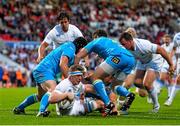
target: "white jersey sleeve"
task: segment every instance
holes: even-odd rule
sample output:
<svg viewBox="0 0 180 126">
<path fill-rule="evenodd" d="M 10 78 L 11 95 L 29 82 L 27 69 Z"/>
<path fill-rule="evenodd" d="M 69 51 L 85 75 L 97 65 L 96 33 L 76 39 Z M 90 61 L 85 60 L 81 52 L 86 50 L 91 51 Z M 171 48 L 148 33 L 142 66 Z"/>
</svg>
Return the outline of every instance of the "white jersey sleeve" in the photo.
<svg viewBox="0 0 180 126">
<path fill-rule="evenodd" d="M 70 82 L 68 78 L 67 78 L 63 80 L 56 86 L 55 90 L 57 90 L 62 93 L 64 93 L 68 91 L 68 90 L 72 90 L 73 88 L 72 89 L 73 86 L 71 82 Z"/>
<path fill-rule="evenodd" d="M 174 47 L 179 47 L 180 45 L 180 32 L 176 34 L 175 35 L 173 39 L 174 45 Z"/>
<path fill-rule="evenodd" d="M 135 58 L 143 63 L 147 63 L 151 61 L 153 57 L 153 54 L 156 54 L 157 49 L 157 45 L 150 42 L 150 41 L 142 39 L 134 39 L 135 45 L 135 50 L 130 52 L 132 52 L 132 53 L 135 57 Z"/>
</svg>

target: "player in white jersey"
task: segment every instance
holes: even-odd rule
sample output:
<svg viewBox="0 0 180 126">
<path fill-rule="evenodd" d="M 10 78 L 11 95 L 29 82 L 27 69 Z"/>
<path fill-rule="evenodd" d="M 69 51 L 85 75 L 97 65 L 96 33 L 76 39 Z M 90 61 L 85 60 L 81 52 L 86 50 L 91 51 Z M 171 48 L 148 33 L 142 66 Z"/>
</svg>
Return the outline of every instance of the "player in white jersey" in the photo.
<svg viewBox="0 0 180 126">
<path fill-rule="evenodd" d="M 78 65 L 72 65 L 69 70 L 69 77 L 63 80 L 56 86 L 55 90 L 51 93 L 50 92 L 49 100 L 48 100 L 50 104 L 57 103 L 58 103 L 59 111 L 62 115 L 79 115 L 84 114 L 87 112 L 91 112 L 96 109 L 104 106 L 104 104 L 102 101 L 98 100 L 97 101 L 90 99 L 84 98 L 84 93 L 87 92 L 93 92 L 93 86 L 88 84 L 86 85 L 82 84 L 81 82 L 83 77 L 84 69 L 82 66 Z M 45 117 L 49 115 L 49 111 L 39 112 L 38 116 L 42 116 Z M 46 107 L 47 108 L 48 104 Z"/>
<path fill-rule="evenodd" d="M 51 30 L 49 32 L 46 36 L 42 43 L 41 44 L 38 50 L 38 56 L 37 61 L 38 63 L 43 59 L 45 55 L 44 52 L 45 54 L 45 50 L 50 44 L 54 44 L 53 45 L 54 50 L 56 48 L 60 45 L 68 41 L 73 41 L 78 37 L 83 37 L 83 36 L 80 30 L 74 25 L 70 24 L 70 18 L 68 14 L 64 11 L 63 11 L 61 12 L 60 12 L 57 19 L 58 19 L 59 24 L 57 25 Z"/>
<path fill-rule="evenodd" d="M 132 38 L 132 37 L 129 33 L 125 32 L 123 33 L 122 33 L 119 40 L 122 45 L 127 49 L 131 51 L 134 56 L 135 56 L 137 60 L 136 69 L 136 74 L 134 83 L 136 86 L 141 85 L 143 84 L 152 99 L 153 103 L 153 108 L 152 112 L 156 112 L 155 113 L 159 111 L 160 105 L 158 101 L 158 98 L 156 90 L 154 90 L 153 85 L 154 80 L 156 79 L 160 71 L 161 65 L 160 67 L 162 61 L 162 57 L 165 58 L 169 65 L 170 66 L 169 69 L 170 72 L 174 72 L 174 68 L 173 63 L 171 59 L 168 55 L 166 51 L 161 47 L 155 44 L 154 44 L 147 40 L 142 39 Z"/>
<path fill-rule="evenodd" d="M 170 75 L 168 71 L 169 67 L 169 65 L 165 59 L 163 59 L 163 63 L 160 74 L 160 77 L 156 79 L 156 82 L 155 80 L 154 85 L 158 93 L 160 93 L 161 88 L 162 86 L 166 86 L 168 90 L 168 97 L 170 97 L 171 92 L 174 82 L 174 77 Z M 162 37 L 162 42 L 164 43 L 160 46 L 164 48 L 170 57 L 172 57 L 173 63 L 174 64 L 176 64 L 176 59 L 175 55 L 171 56 L 171 53 L 173 49 L 173 42 L 171 42 L 171 38 L 170 35 L 166 34 Z"/>
<path fill-rule="evenodd" d="M 176 75 L 177 73 L 176 83 L 172 89 L 170 96 L 166 102 L 165 101 L 165 105 L 169 106 L 171 105 L 174 98 L 178 90 L 179 91 L 180 89 L 180 32 L 176 34 L 175 35 L 173 39 L 174 47 L 173 45 L 173 50 L 172 54 L 177 53 L 175 54 L 177 59 L 176 66 Z"/>
<path fill-rule="evenodd" d="M 132 84 L 133 85 L 135 77 L 135 70 L 136 69 L 132 70 L 130 74 L 128 75 L 123 84 L 123 86 L 127 88 L 127 89 L 131 88 Z M 137 38 L 137 34 L 135 29 L 131 27 L 130 27 L 124 31 L 130 34 L 132 34 L 130 35 L 134 38 Z M 147 96 L 147 91 L 146 90 L 141 88 L 137 88 L 136 91 L 138 92 L 139 96 L 143 97 Z"/>
</svg>

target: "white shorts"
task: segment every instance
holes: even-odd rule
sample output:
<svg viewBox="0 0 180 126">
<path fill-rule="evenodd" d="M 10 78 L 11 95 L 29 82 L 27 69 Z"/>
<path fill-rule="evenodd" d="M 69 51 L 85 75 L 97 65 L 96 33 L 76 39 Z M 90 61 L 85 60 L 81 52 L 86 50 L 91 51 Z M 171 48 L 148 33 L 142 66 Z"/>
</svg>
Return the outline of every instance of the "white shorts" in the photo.
<svg viewBox="0 0 180 126">
<path fill-rule="evenodd" d="M 106 62 L 102 62 L 104 63 L 101 63 L 99 67 L 101 67 L 104 71 L 110 75 L 114 74 L 114 76 L 117 80 L 121 81 L 125 81 L 124 80 L 126 77 L 127 76 L 124 72 L 120 71 L 120 72 L 116 70 L 108 64 Z"/>
<path fill-rule="evenodd" d="M 167 61 L 164 60 L 161 70 L 161 72 L 167 73 L 169 68 L 169 63 L 168 65 Z M 176 58 L 174 56 L 173 60 L 173 64 L 176 64 Z"/>
<path fill-rule="evenodd" d="M 139 61 L 137 61 L 136 68 L 134 69 L 139 70 L 144 70 L 144 71 L 148 70 L 152 70 L 158 72 L 162 71 L 161 70 L 161 68 L 163 64 L 163 59 L 161 58 L 159 59 L 153 60 L 146 64 L 143 64 Z"/>
</svg>

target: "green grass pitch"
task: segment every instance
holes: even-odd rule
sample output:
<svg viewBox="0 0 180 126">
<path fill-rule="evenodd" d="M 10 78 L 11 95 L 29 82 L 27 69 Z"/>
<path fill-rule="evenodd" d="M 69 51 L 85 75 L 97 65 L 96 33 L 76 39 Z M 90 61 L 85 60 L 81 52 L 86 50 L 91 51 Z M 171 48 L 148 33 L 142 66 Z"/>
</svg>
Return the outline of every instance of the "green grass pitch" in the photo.
<svg viewBox="0 0 180 126">
<path fill-rule="evenodd" d="M 122 115 L 114 117 L 108 117 L 104 118 L 97 112 L 92 113 L 85 116 L 72 117 L 68 116 L 58 117 L 55 112 L 55 108 L 54 105 L 49 105 L 49 109 L 51 112 L 50 116 L 46 118 L 41 117 L 37 118 L 36 117 L 37 111 L 38 113 L 39 103 L 35 104 L 31 106 L 26 109 L 26 115 L 14 115 L 12 112 L 13 107 L 17 106 L 25 97 L 31 94 L 36 92 L 36 88 L 8 88 L 10 89 L 1 88 L 0 91 L 0 125 L 20 125 L 18 124 L 25 125 L 156 125 L 168 125 L 173 124 L 180 125 L 180 93 L 178 93 L 172 105 L 173 106 L 167 107 L 163 105 L 165 100 L 166 100 L 167 95 L 167 91 L 168 90 L 164 89 L 159 97 L 161 106 L 160 110 L 158 114 L 152 114 L 148 112 L 152 109 L 152 105 L 151 105 L 146 102 L 146 98 L 142 98 L 137 95 L 135 100 L 132 105 L 130 110 L 129 115 Z"/>
</svg>

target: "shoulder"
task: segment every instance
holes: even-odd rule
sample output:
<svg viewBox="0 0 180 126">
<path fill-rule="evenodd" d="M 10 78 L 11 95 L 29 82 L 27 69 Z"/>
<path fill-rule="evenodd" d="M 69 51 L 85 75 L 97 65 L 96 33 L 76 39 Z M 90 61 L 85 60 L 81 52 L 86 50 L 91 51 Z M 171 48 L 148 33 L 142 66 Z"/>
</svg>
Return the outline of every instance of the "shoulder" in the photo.
<svg viewBox="0 0 180 126">
<path fill-rule="evenodd" d="M 68 78 L 67 78 L 63 80 L 59 83 L 62 87 L 68 87 L 72 85 Z"/>
<path fill-rule="evenodd" d="M 74 25 L 70 24 L 69 25 L 69 29 L 77 31 L 77 30 L 80 31 L 78 27 Z"/>
</svg>

